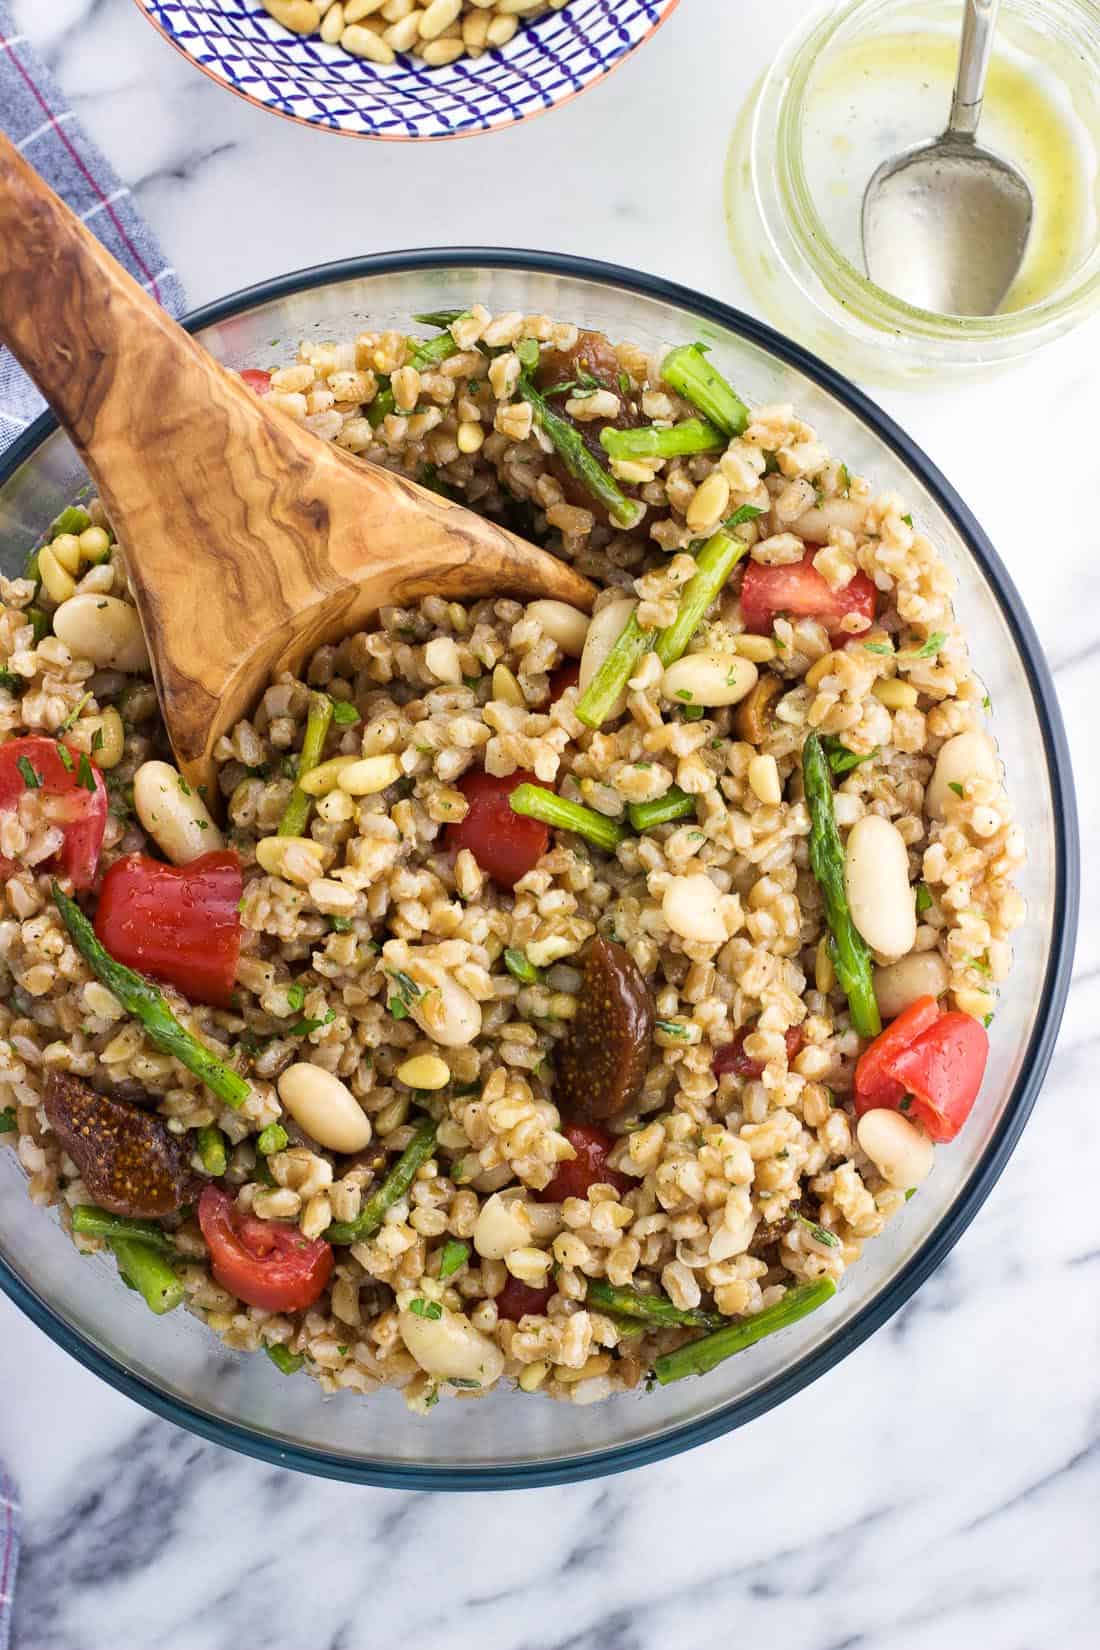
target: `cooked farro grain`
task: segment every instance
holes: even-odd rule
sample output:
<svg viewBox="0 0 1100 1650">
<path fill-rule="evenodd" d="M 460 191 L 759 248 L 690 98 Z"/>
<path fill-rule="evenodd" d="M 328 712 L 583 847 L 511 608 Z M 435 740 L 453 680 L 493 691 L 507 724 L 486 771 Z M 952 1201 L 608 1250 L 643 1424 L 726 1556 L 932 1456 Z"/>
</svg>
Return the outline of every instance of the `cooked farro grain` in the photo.
<svg viewBox="0 0 1100 1650">
<path fill-rule="evenodd" d="M 71 1211 L 92 1201 L 81 1167 L 62 1149 L 50 1073 L 67 1073 L 120 1100 L 143 1100 L 190 1153 L 190 1201 L 163 1222 L 186 1304 L 234 1349 L 269 1349 L 281 1369 L 304 1368 L 328 1390 L 399 1386 L 414 1409 L 510 1379 L 520 1390 L 583 1403 L 634 1387 L 656 1361 L 715 1326 L 796 1308 L 799 1287 L 840 1276 L 909 1196 L 950 1125 L 897 1084 L 858 1125 L 853 1085 L 875 992 L 889 1017 L 937 997 L 975 1037 L 1009 971 L 1023 852 L 952 603 L 952 576 L 897 499 L 850 475 L 788 406 L 762 407 L 704 452 L 611 461 L 635 526 L 620 529 L 558 454 L 525 387 L 535 376 L 592 461 L 606 460 L 603 432 L 698 418 L 645 353 L 543 316 L 493 316 L 475 306 L 431 344 L 392 331 L 302 348 L 261 387 L 317 434 L 456 496 L 551 546 L 601 586 L 593 622 L 559 604 L 502 598 L 383 609 L 375 629 L 318 649 L 299 680 L 284 674 L 216 749 L 226 845 L 244 891 L 208 952 L 240 939 L 234 989 L 181 996 L 194 956 L 163 987 L 179 1019 L 249 1082 L 248 1100 L 233 1110 L 149 1037 L 84 961 L 51 900 L 50 873 L 99 901 L 100 938 L 113 934 L 101 877 L 125 856 L 158 850 L 183 870 L 220 838 L 209 813 L 172 770 L 128 590 L 124 556 L 97 501 L 64 513 L 52 535 L 61 550 L 0 585 L 0 852 L 3 862 L 0 1118 L 37 1202 Z M 900 935 L 906 954 L 866 954 L 862 1009 L 827 931 L 822 888 L 810 867 L 816 800 L 804 790 L 802 760 L 814 735 L 834 770 L 836 828 L 866 849 L 847 866 L 849 899 L 873 935 Z M 212 1211 L 246 1236 L 267 1233 L 317 1261 L 307 1300 L 278 1300 L 221 1263 Z M 732 515 L 733 573 L 703 614 L 679 663 L 662 665 L 660 634 L 680 615 L 708 558 L 696 541 Z M 590 713 L 600 665 L 631 619 L 641 637 L 603 715 Z M 611 1008 L 591 998 L 598 947 L 612 960 Z M 629 975 L 646 1001 L 628 1027 L 617 995 Z M 609 1047 L 638 1054 L 636 1083 L 601 1057 Z M 506 796 L 523 783 L 535 817 L 512 814 Z M 539 822 L 545 807 L 603 843 Z M 108 801 L 97 870 L 92 816 Z M 82 1250 L 110 1240 L 81 1230 Z"/>
</svg>

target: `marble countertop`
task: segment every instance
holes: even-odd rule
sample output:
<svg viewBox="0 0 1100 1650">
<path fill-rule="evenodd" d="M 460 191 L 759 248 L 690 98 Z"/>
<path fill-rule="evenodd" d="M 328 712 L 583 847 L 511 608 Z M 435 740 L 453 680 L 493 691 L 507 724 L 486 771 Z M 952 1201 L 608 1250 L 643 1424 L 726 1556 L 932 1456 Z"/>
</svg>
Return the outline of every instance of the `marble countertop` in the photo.
<svg viewBox="0 0 1100 1650">
<path fill-rule="evenodd" d="M 201 1443 L 97 1383 L 0 1298 L 0 1452 L 22 1485 L 27 1527 L 16 1613 L 16 1650 L 223 1650 L 260 1643 L 272 1650 L 352 1650 L 395 1639 L 446 1650 L 702 1650 L 731 1640 L 772 1650 L 1047 1650 L 1092 1650 L 1100 1636 L 1098 1335 L 1100 1208 L 1086 1164 L 1100 1159 L 1100 1113 L 1094 1093 L 1100 1005 L 1099 879 L 1087 862 L 1076 978 L 1056 1059 L 1032 1121 L 1001 1182 L 946 1264 L 891 1324 L 807 1392 L 734 1435 L 674 1460 L 611 1480 L 522 1494 L 453 1498 L 359 1489 L 297 1477 Z M 39 47 L 157 230 L 196 304 L 289 268 L 385 248 L 482 242 L 575 251 L 654 271 L 750 308 L 728 247 L 720 191 L 726 143 L 738 108 L 804 1 L 686 0 L 658 40 L 595 92 L 547 118 L 493 138 L 444 145 L 368 145 L 296 128 L 231 98 L 172 53 L 125 0 L 14 0 L 18 25 Z M 1054 670 L 1074 751 L 1085 844 L 1100 833 L 1100 769 L 1091 761 L 1100 675 L 1096 400 L 1100 334 L 1093 325 L 999 384 L 876 394 L 949 474 L 990 532 L 1026 598 Z"/>
</svg>

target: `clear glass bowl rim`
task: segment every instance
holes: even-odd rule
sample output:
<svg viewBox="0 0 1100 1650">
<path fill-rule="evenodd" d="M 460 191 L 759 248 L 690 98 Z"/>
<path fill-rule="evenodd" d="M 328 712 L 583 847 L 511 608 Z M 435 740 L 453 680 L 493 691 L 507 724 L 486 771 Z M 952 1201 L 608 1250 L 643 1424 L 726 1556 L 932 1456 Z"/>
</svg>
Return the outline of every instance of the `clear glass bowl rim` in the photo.
<svg viewBox="0 0 1100 1650">
<path fill-rule="evenodd" d="M 0 1290 L 55 1343 L 108 1385 L 160 1416 L 209 1441 L 277 1466 L 358 1484 L 402 1489 L 479 1491 L 554 1485 L 603 1476 L 665 1459 L 732 1431 L 794 1395 L 841 1361 L 900 1309 L 946 1257 L 974 1218 L 1008 1163 L 1034 1105 L 1051 1059 L 1070 982 L 1079 907 L 1080 849 L 1070 756 L 1053 682 L 1026 609 L 995 549 L 960 496 L 918 445 L 870 398 L 816 356 L 743 312 L 674 282 L 604 262 L 563 254 L 500 248 L 438 248 L 377 254 L 314 266 L 259 283 L 193 311 L 181 323 L 193 333 L 262 304 L 361 277 L 451 268 L 504 270 L 579 278 L 682 307 L 743 337 L 809 377 L 870 428 L 917 475 L 947 514 L 986 577 L 1012 635 L 1033 698 L 1052 782 L 1056 863 L 1053 940 L 1044 978 L 1041 1003 L 1017 1083 L 966 1188 L 902 1271 L 863 1311 L 806 1356 L 758 1389 L 710 1414 L 644 1441 L 544 1463 L 479 1467 L 389 1466 L 349 1460 L 317 1448 L 279 1443 L 242 1425 L 216 1420 L 196 1406 L 167 1395 L 86 1340 L 17 1277 L 0 1255 Z M 0 489 L 59 426 L 47 411 L 0 458 Z"/>
<path fill-rule="evenodd" d="M 786 218 L 786 230 L 832 300 L 888 334 L 894 331 L 908 340 L 944 341 L 978 345 L 1025 340 L 1053 326 L 1055 337 L 1078 315 L 1084 316 L 1100 299 L 1100 268 L 1087 269 L 1096 260 L 1087 256 L 1079 273 L 1072 274 L 1064 287 L 1025 309 L 986 317 L 960 317 L 941 314 L 906 303 L 872 282 L 836 248 L 809 194 L 802 167 L 800 144 L 802 102 L 814 66 L 828 46 L 861 12 L 887 8 L 890 0 L 846 0 L 840 6 L 824 1 L 799 22 L 783 44 L 755 95 L 752 146 L 754 161 L 774 169 Z M 757 123 L 771 94 L 778 99 L 779 117 L 770 145 L 758 141 Z M 1100 13 L 1076 0 L 1060 0 L 1061 11 L 1078 10 L 1095 35 L 1100 31 Z"/>
</svg>

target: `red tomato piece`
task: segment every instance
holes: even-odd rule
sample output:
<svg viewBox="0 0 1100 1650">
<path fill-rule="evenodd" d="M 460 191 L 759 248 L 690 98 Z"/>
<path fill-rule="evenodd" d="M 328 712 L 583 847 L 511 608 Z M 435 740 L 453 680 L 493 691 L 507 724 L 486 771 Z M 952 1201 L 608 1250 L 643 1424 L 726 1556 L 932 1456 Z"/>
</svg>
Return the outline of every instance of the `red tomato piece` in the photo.
<svg viewBox="0 0 1100 1650">
<path fill-rule="evenodd" d="M 860 570 L 844 589 L 833 590 L 813 565 L 814 550 L 808 550 L 800 562 L 784 566 L 767 566 L 750 560 L 744 575 L 740 600 L 746 631 L 770 636 L 776 616 L 807 617 L 818 620 L 829 629 L 834 645 L 840 646 L 853 637 L 838 628 L 847 614 L 858 614 L 869 622 L 875 617 L 876 593 L 874 583 Z"/>
<path fill-rule="evenodd" d="M 292 1312 L 306 1309 L 319 1298 L 331 1275 L 334 1263 L 332 1246 L 321 1239 L 306 1240 L 297 1228 L 239 1212 L 230 1196 L 219 1186 L 211 1183 L 204 1187 L 197 1206 L 200 1225 L 211 1259 L 212 1274 L 218 1283 L 247 1304 L 272 1312 Z"/>
<path fill-rule="evenodd" d="M 920 1123 L 935 1142 L 954 1140 L 968 1117 L 980 1089 L 988 1057 L 989 1041 L 986 1031 L 978 1021 L 964 1013 L 953 1011 L 941 1014 L 934 1024 L 890 1061 L 889 1070 L 910 1098 L 906 1114 L 914 1121 Z"/>
<path fill-rule="evenodd" d="M 578 685 L 580 668 L 579 661 L 575 660 L 570 660 L 551 672 L 549 678 L 549 695 L 551 704 L 557 702 L 569 688 Z"/>
<path fill-rule="evenodd" d="M 469 805 L 465 820 L 446 826 L 445 838 L 448 849 L 455 853 L 464 848 L 469 849 L 484 872 L 501 887 L 510 888 L 536 865 L 549 846 L 550 832 L 545 824 L 513 813 L 509 803 L 510 794 L 523 783 L 540 784 L 535 774 L 519 771 L 505 777 L 492 776 L 479 768 L 465 774 L 457 783 Z"/>
<path fill-rule="evenodd" d="M 29 787 L 43 802 L 50 822 L 62 829 L 65 838 L 55 857 L 37 866 L 38 870 L 49 869 L 70 880 L 74 889 L 88 889 L 94 879 L 108 814 L 108 797 L 99 767 L 65 744 L 65 757 L 60 756 L 58 741 L 40 736 L 28 736 L 7 741 L 0 748 L 0 811 L 14 811 Z M 10 877 L 18 869 L 16 861 L 0 858 L 0 880 Z M 83 781 L 90 774 L 94 788 L 89 790 Z"/>
<path fill-rule="evenodd" d="M 516 1322 L 526 1314 L 544 1314 L 549 1300 L 556 1290 L 553 1282 L 541 1288 L 532 1288 L 509 1276 L 503 1290 L 495 1298 L 498 1316 Z"/>
<path fill-rule="evenodd" d="M 214 851 L 183 866 L 172 866 L 137 853 L 120 858 L 108 871 L 102 884 L 95 920 L 96 935 L 114 959 L 175 987 L 191 1000 L 223 1007 L 230 1005 L 241 942 L 239 906 L 242 889 L 240 862 L 235 852 Z"/>
<path fill-rule="evenodd" d="M 855 1107 L 857 1115 L 874 1108 L 896 1108 L 904 1097 L 905 1090 L 892 1072 L 892 1061 L 935 1023 L 940 1013 L 936 1000 L 929 995 L 914 1001 L 871 1043 L 858 1062 L 855 1075 Z"/>
<path fill-rule="evenodd" d="M 712 1071 L 719 1077 L 731 1071 L 747 1079 L 760 1079 L 764 1069 L 761 1063 L 748 1057 L 744 1052 L 745 1039 L 754 1026 L 745 1026 L 736 1035 L 732 1042 L 717 1049 L 712 1060 Z M 803 1035 L 801 1027 L 792 1027 L 785 1032 L 785 1039 L 788 1063 L 792 1061 L 802 1047 Z"/>
<path fill-rule="evenodd" d="M 608 1158 L 616 1143 L 616 1139 L 598 1126 L 586 1124 L 568 1124 L 561 1130 L 577 1153 L 576 1159 L 560 1163 L 553 1179 L 537 1196 L 542 1202 L 559 1202 L 568 1197 L 585 1197 L 592 1185 L 599 1182 L 611 1184 L 620 1192 L 627 1192 L 637 1183 L 608 1167 Z"/>
<path fill-rule="evenodd" d="M 270 393 L 271 385 L 271 373 L 267 371 L 258 369 L 244 369 L 239 374 L 241 379 L 253 392 L 262 397 Z"/>
</svg>

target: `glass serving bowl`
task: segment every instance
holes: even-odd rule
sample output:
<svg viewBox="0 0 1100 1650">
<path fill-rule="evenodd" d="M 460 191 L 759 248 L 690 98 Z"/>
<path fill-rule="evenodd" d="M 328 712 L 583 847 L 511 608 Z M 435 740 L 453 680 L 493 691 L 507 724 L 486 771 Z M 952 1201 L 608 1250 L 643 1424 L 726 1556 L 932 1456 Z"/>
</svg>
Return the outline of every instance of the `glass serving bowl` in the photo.
<svg viewBox="0 0 1100 1650">
<path fill-rule="evenodd" d="M 1100 12 L 1094 0 L 1003 0 L 979 140 L 1021 165 L 1032 185 L 1036 206 L 1031 265 L 1041 281 L 1017 288 L 1004 312 L 988 317 L 948 316 L 907 304 L 873 283 L 864 272 L 859 221 L 863 189 L 879 163 L 942 131 L 948 115 L 962 13 L 962 0 L 830 0 L 801 21 L 774 59 L 734 130 L 726 176 L 726 207 L 731 243 L 747 281 L 766 315 L 845 369 L 876 381 L 906 381 L 1010 363 L 1057 338 L 1094 312 L 1100 299 Z M 1058 245 L 1072 235 L 1073 248 Z"/>
<path fill-rule="evenodd" d="M 1078 848 L 1070 766 L 1054 692 L 1035 633 L 1004 568 L 974 518 L 934 466 L 899 428 L 840 376 L 764 326 L 688 289 L 581 259 L 528 253 L 473 250 L 386 255 L 300 272 L 237 295 L 196 313 L 188 324 L 216 356 L 235 367 L 270 362 L 279 344 L 290 354 L 301 337 L 336 338 L 373 326 L 405 327 L 414 313 L 480 302 L 495 311 L 549 312 L 651 347 L 700 338 L 750 403 L 792 402 L 850 468 L 905 496 L 919 526 L 937 542 L 959 579 L 958 610 L 995 708 L 993 722 L 1030 855 L 1022 886 L 1030 912 L 995 1027 L 988 1074 L 978 1103 L 960 1140 L 937 1154 L 934 1173 L 882 1237 L 872 1242 L 825 1309 L 697 1379 L 588 1408 L 554 1403 L 507 1390 L 476 1401 L 446 1402 L 425 1419 L 409 1413 L 398 1393 L 325 1396 L 311 1380 L 281 1376 L 266 1358 L 229 1352 L 202 1324 L 181 1311 L 160 1320 L 119 1283 L 112 1262 L 99 1256 L 80 1260 L 53 1214 L 30 1205 L 13 1151 L 0 1151 L 0 1286 L 46 1333 L 96 1374 L 150 1409 L 207 1438 L 281 1465 L 367 1484 L 471 1490 L 552 1483 L 604 1474 L 667 1456 L 728 1431 L 791 1396 L 846 1355 L 901 1306 L 950 1250 L 986 1198 L 1019 1138 L 1050 1059 L 1068 985 L 1077 909 Z M 85 480 L 73 450 L 48 416 L 39 420 L 0 463 L 0 541 L 8 573 Z"/>
</svg>

